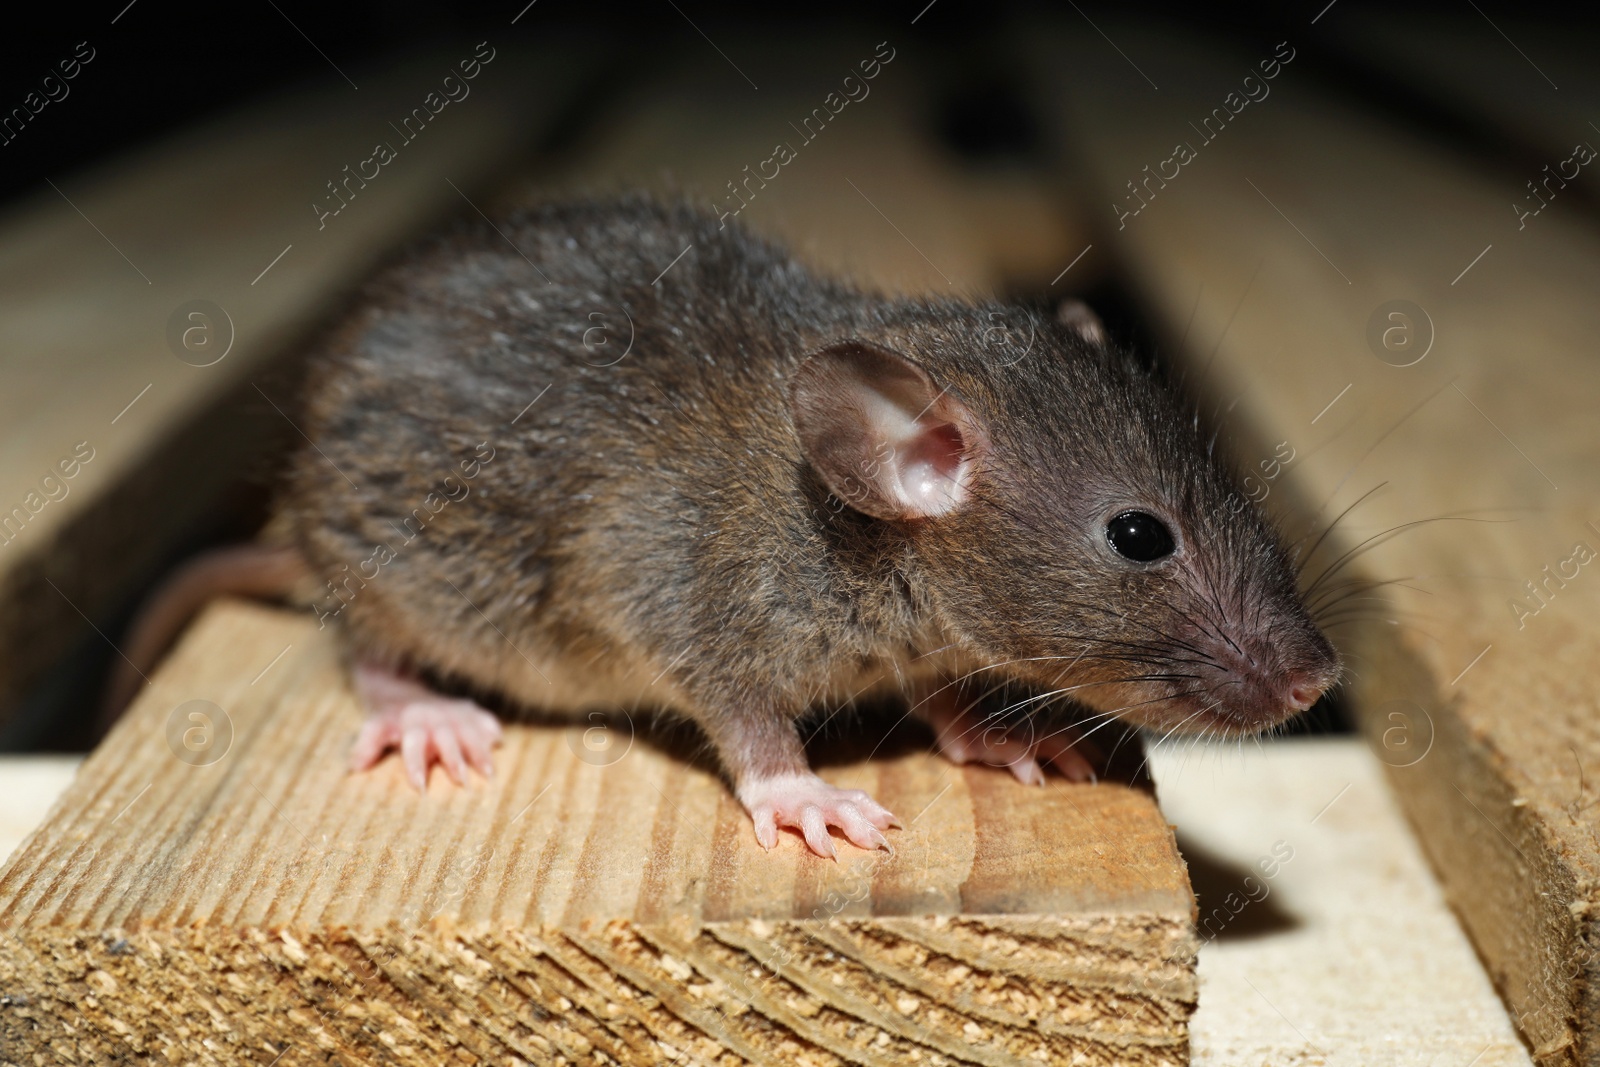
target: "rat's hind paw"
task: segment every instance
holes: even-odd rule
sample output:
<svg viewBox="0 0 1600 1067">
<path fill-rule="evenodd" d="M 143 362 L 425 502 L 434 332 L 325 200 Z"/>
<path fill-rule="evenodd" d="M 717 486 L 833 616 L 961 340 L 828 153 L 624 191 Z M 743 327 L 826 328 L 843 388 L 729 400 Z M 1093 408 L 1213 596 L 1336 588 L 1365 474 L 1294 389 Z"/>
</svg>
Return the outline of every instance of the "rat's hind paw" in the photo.
<svg viewBox="0 0 1600 1067">
<path fill-rule="evenodd" d="M 1071 729 L 1035 736 L 1035 723 L 1004 724 L 962 707 L 953 695 L 941 694 L 928 700 L 924 714 L 935 730 L 940 752 L 957 765 L 974 762 L 1007 767 L 1022 784 L 1043 785 L 1045 777 L 1040 762 L 1054 766 L 1067 780 L 1092 783 L 1099 780 L 1095 765 L 1081 748 L 1092 754 L 1099 755 L 1092 743 L 1076 739 Z"/>
<path fill-rule="evenodd" d="M 420 791 L 425 791 L 428 771 L 432 763 L 438 761 L 457 785 L 466 784 L 468 764 L 486 779 L 493 774 L 491 749 L 501 740 L 502 731 L 498 718 L 472 701 L 440 695 L 415 681 L 379 667 L 364 665 L 356 669 L 356 684 L 369 713 L 348 758 L 352 773 L 370 768 L 391 748 L 399 749 L 408 780 Z"/>
<path fill-rule="evenodd" d="M 864 849 L 883 848 L 892 851 L 881 830 L 900 825 L 898 819 L 863 791 L 835 788 L 811 773 L 778 776 L 749 782 L 738 790 L 738 796 L 751 816 L 758 842 L 769 851 L 776 845 L 780 825 L 799 829 L 812 851 L 825 858 L 837 859 L 829 828 L 837 826 L 854 845 Z"/>
</svg>

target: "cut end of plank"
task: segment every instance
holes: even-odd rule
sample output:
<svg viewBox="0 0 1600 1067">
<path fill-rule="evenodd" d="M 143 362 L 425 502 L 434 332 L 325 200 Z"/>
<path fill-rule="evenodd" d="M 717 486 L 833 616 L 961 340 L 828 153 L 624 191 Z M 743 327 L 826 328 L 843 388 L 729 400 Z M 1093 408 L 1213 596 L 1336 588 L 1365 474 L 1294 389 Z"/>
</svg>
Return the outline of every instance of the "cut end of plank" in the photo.
<svg viewBox="0 0 1600 1067">
<path fill-rule="evenodd" d="M 0 879 L 0 1060 L 23 1062 L 47 1047 L 71 1063 L 157 1055 L 173 1062 L 248 1063 L 341 1056 L 348 1063 L 683 1062 L 1186 1064 L 1187 1021 L 1196 999 L 1194 911 L 1185 868 L 1150 791 L 1125 784 L 1020 786 L 1003 769 L 953 766 L 913 745 L 884 758 L 822 767 L 830 782 L 867 789 L 902 816 L 893 854 L 840 847 L 839 863 L 816 859 L 790 834 L 769 854 L 757 845 L 746 816 L 714 773 L 627 731 L 595 745 L 594 725 L 510 725 L 493 781 L 455 790 L 437 772 L 425 796 L 409 790 L 392 758 L 368 775 L 346 775 L 342 760 L 361 718 L 330 638 L 310 618 L 226 602 L 208 610 Z"/>
</svg>

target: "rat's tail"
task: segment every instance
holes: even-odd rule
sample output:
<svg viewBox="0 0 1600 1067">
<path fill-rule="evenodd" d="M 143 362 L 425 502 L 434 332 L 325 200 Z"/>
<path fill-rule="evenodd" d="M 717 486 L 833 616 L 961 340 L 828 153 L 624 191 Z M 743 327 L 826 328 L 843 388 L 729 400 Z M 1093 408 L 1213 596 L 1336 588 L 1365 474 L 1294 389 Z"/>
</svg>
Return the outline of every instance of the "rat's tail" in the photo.
<svg viewBox="0 0 1600 1067">
<path fill-rule="evenodd" d="M 208 602 L 225 594 L 268 599 L 283 598 L 309 571 L 300 554 L 291 548 L 262 544 L 249 544 L 213 550 L 185 563 L 147 598 L 136 613 L 107 687 L 101 711 L 101 728 L 108 728 L 128 705 L 147 674 L 156 665 L 194 615 Z"/>
</svg>

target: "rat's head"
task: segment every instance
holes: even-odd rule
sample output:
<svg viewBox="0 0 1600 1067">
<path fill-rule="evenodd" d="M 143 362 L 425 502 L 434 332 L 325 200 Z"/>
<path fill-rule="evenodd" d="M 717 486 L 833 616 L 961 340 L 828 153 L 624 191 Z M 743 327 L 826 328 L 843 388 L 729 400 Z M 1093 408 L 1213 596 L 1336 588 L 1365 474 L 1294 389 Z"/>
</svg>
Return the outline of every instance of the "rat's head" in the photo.
<svg viewBox="0 0 1600 1067">
<path fill-rule="evenodd" d="M 1181 401 L 1150 373 L 1096 341 L 1093 329 L 1037 319 L 1033 349 L 1020 361 L 986 359 L 982 316 L 951 316 L 947 307 L 895 327 L 883 341 L 846 340 L 826 346 L 805 359 L 790 382 L 791 413 L 807 460 L 830 492 L 857 511 L 907 537 L 915 589 L 950 639 L 995 671 L 1149 728 L 1234 735 L 1266 729 L 1311 706 L 1339 675 L 1338 657 L 1301 602 L 1294 568 L 1275 530 L 1207 446 Z"/>
</svg>

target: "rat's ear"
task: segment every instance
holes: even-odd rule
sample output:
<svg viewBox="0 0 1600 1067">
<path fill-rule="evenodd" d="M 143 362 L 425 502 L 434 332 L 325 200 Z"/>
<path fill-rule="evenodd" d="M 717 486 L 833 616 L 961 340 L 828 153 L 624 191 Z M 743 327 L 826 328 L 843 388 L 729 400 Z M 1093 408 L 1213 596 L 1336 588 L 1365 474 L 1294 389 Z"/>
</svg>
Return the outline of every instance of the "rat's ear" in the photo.
<svg viewBox="0 0 1600 1067">
<path fill-rule="evenodd" d="M 968 498 L 971 481 L 990 443 L 982 425 L 962 402 L 941 387 L 916 363 L 891 351 L 858 341 L 845 341 L 828 346 L 811 355 L 796 369 L 789 386 L 791 415 L 807 459 L 836 496 L 861 512 L 882 519 L 909 520 L 937 516 L 954 510 Z"/>
<path fill-rule="evenodd" d="M 1076 299 L 1066 299 L 1057 307 L 1057 318 L 1062 324 L 1071 328 L 1087 341 L 1096 345 L 1104 345 L 1108 338 L 1102 322 L 1093 310 L 1083 301 Z"/>
</svg>

